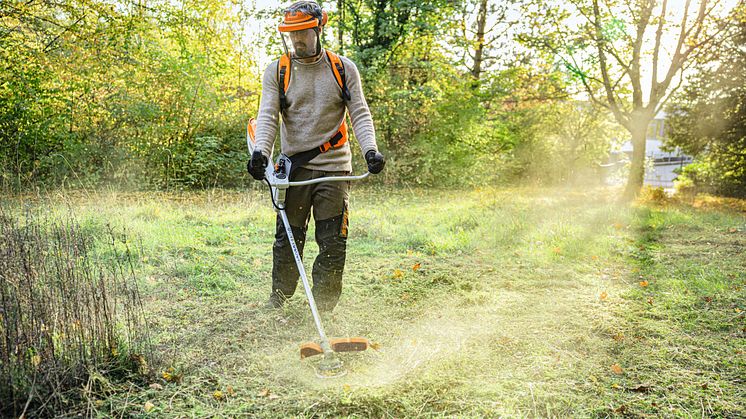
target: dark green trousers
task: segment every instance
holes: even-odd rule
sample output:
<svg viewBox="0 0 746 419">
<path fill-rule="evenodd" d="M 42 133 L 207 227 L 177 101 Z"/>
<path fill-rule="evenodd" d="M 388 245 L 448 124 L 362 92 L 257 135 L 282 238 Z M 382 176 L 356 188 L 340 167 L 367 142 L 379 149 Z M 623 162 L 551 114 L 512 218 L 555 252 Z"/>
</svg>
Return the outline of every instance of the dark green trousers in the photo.
<svg viewBox="0 0 746 419">
<path fill-rule="evenodd" d="M 323 182 L 318 184 L 291 187 L 287 190 L 285 203 L 286 213 L 299 251 L 302 258 L 308 224 L 311 212 L 315 221 L 315 239 L 319 247 L 319 253 L 313 264 L 312 277 L 313 282 L 312 293 L 320 311 L 331 311 L 335 307 L 341 294 L 343 273 L 346 256 L 346 247 L 348 224 L 348 216 L 349 182 Z M 272 292 L 283 301 L 293 295 L 297 286 L 299 274 L 282 220 L 278 213 L 273 256 Z M 329 176 L 349 175 L 349 172 L 330 172 L 311 170 L 303 168 L 293 168 L 290 181 L 306 180 Z"/>
</svg>

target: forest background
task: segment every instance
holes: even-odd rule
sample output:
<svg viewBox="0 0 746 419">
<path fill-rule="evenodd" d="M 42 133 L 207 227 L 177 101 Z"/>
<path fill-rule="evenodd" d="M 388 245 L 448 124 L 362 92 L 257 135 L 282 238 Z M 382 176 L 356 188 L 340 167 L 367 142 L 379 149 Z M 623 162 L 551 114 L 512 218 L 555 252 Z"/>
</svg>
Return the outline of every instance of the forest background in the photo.
<svg viewBox="0 0 746 419">
<path fill-rule="evenodd" d="M 366 96 L 374 118 L 379 146 L 388 158 L 387 171 L 375 181 L 393 185 L 449 186 L 480 183 L 595 184 L 601 181 L 610 151 L 629 139 L 636 145 L 626 195 L 635 196 L 642 182 L 644 146 L 639 139 L 653 116 L 664 109 L 671 115 L 669 142 L 697 158 L 682 178 L 687 186 L 729 195 L 745 194 L 743 46 L 746 31 L 743 2 L 568 1 L 559 6 L 536 0 L 489 2 L 485 0 L 392 1 L 342 0 L 321 2 L 332 16 L 324 32 L 324 46 L 353 59 L 361 70 Z M 207 1 L 11 0 L 0 5 L 0 181 L 4 190 L 68 187 L 162 190 L 247 186 L 245 128 L 248 118 L 256 114 L 261 91 L 260 76 L 267 64 L 283 52 L 275 26 L 285 5 L 278 2 Z"/>
</svg>

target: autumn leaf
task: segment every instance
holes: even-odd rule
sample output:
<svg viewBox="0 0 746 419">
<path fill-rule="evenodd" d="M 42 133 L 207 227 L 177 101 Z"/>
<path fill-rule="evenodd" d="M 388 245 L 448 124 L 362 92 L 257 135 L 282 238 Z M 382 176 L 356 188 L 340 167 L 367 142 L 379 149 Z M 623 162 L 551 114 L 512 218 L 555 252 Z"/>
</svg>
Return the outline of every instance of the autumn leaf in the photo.
<svg viewBox="0 0 746 419">
<path fill-rule="evenodd" d="M 152 402 L 148 401 L 144 404 L 143 409 L 146 413 L 147 413 L 153 410 L 155 406 Z"/>
<path fill-rule="evenodd" d="M 621 366 L 618 364 L 613 364 L 611 367 L 611 371 L 615 374 L 622 374 L 623 370 Z"/>
<path fill-rule="evenodd" d="M 417 263 L 412 266 L 412 270 L 416 272 L 418 270 L 421 268 L 421 263 L 417 262 L 419 263 Z"/>
<path fill-rule="evenodd" d="M 596 255 L 595 255 L 591 256 L 591 258 L 592 260 L 596 261 L 600 258 Z"/>
<path fill-rule="evenodd" d="M 605 291 L 600 294 L 600 300 L 602 301 L 606 301 L 608 296 L 608 295 Z"/>
<path fill-rule="evenodd" d="M 182 377 L 181 374 L 179 374 L 175 373 L 174 367 L 170 367 L 168 370 L 162 371 L 161 375 L 162 377 L 165 381 L 174 383 L 180 381 Z"/>
<path fill-rule="evenodd" d="M 556 247 L 553 249 L 553 253 L 557 255 L 561 254 L 562 250 L 560 247 Z"/>
<path fill-rule="evenodd" d="M 619 332 L 612 337 L 615 341 L 620 342 L 624 340 L 624 334 L 621 332 Z"/>
<path fill-rule="evenodd" d="M 232 397 L 236 395 L 236 393 L 232 386 L 230 385 L 228 385 L 226 389 L 226 391 L 227 395 Z"/>
<path fill-rule="evenodd" d="M 652 297 L 648 297 L 647 302 L 649 305 L 653 305 L 654 300 L 653 299 Z"/>
<path fill-rule="evenodd" d="M 219 401 L 223 401 L 225 398 L 225 397 L 222 391 L 218 390 L 215 390 L 212 395 L 215 400 Z"/>
<path fill-rule="evenodd" d="M 643 288 L 648 286 L 649 284 L 650 283 L 646 280 L 642 280 L 644 281 L 640 281 L 639 284 Z"/>
<path fill-rule="evenodd" d="M 404 278 L 403 277 L 403 272 L 399 269 L 395 269 L 393 273 L 393 278 L 398 279 Z"/>
</svg>

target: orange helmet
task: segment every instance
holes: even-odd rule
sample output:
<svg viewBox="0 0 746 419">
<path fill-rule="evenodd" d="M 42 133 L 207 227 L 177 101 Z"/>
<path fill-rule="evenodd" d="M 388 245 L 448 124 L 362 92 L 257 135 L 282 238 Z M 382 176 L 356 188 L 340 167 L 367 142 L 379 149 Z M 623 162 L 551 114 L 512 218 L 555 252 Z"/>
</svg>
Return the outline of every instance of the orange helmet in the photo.
<svg viewBox="0 0 746 419">
<path fill-rule="evenodd" d="M 285 11 L 283 23 L 280 23 L 278 28 L 280 32 L 290 32 L 322 27 L 327 23 L 328 17 L 327 13 L 314 1 L 299 1 L 289 6 Z"/>
</svg>

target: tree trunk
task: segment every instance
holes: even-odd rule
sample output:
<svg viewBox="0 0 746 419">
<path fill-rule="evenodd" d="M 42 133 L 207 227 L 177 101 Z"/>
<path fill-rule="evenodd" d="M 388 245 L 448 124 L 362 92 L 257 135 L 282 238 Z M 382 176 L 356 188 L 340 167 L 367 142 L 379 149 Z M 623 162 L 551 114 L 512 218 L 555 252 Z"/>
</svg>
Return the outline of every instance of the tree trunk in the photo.
<svg viewBox="0 0 746 419">
<path fill-rule="evenodd" d="M 480 7 L 477 22 L 477 44 L 475 49 L 474 62 L 472 70 L 472 75 L 477 82 L 481 76 L 483 56 L 485 40 L 485 30 L 487 11 L 487 6 L 488 0 L 480 0 Z"/>
<path fill-rule="evenodd" d="M 646 141 L 647 128 L 651 120 L 647 120 L 643 122 L 635 123 L 635 127 L 631 132 L 631 140 L 633 148 L 631 166 L 627 184 L 623 196 L 623 200 L 628 201 L 634 200 L 638 195 L 642 187 L 644 179 L 645 167 Z"/>
<path fill-rule="evenodd" d="M 337 26 L 338 35 L 338 39 L 339 45 L 338 44 L 339 51 L 338 49 L 339 54 L 344 54 L 344 27 L 345 23 L 344 0 L 337 0 L 337 11 L 339 18 L 339 22 Z"/>
</svg>

